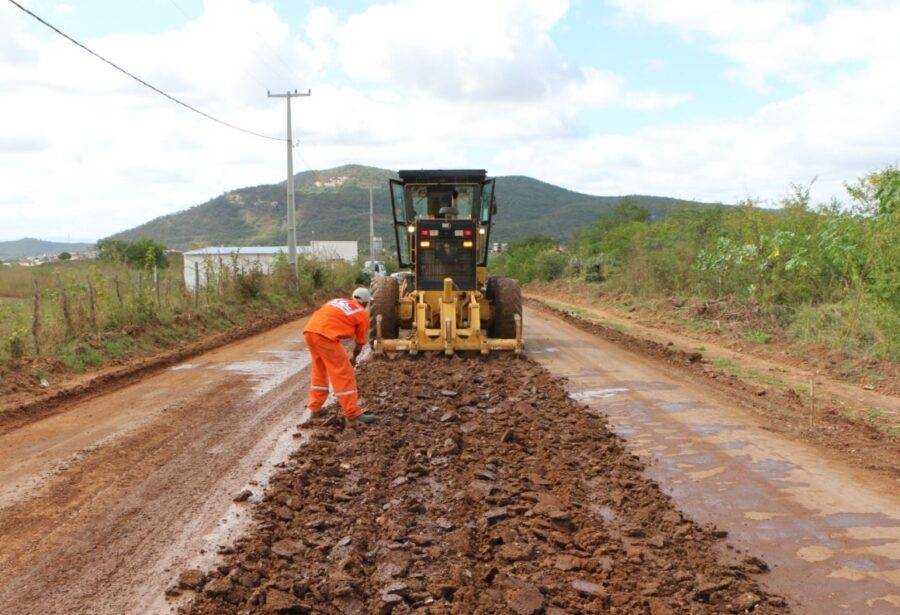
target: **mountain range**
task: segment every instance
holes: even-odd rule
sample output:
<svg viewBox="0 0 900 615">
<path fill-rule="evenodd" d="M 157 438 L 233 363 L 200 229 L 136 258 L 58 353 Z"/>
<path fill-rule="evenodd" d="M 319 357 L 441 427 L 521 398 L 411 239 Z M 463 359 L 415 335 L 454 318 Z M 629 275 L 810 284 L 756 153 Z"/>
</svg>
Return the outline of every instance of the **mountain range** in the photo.
<svg viewBox="0 0 900 615">
<path fill-rule="evenodd" d="M 11 260 L 36 256 L 49 255 L 57 255 L 62 252 L 75 252 L 91 248 L 95 244 L 87 243 L 57 242 L 41 240 L 34 238 L 23 238 L 18 240 L 6 241 L 0 241 L 0 260 Z"/>
<path fill-rule="evenodd" d="M 151 238 L 175 249 L 187 249 L 211 245 L 282 245 L 285 241 L 286 195 L 284 182 L 232 190 L 191 208 L 154 219 L 137 227 L 118 233 L 113 237 L 128 240 Z M 398 177 L 395 171 L 359 165 L 346 165 L 330 169 L 297 173 L 295 178 L 298 242 L 303 243 L 312 240 L 359 240 L 361 245 L 368 245 L 369 225 L 369 187 L 373 189 L 375 233 L 383 237 L 386 247 L 393 246 L 393 233 L 387 180 Z M 561 239 L 567 239 L 574 230 L 592 223 L 598 216 L 628 198 L 649 209 L 653 217 L 662 217 L 674 206 L 681 203 L 702 204 L 670 198 L 644 195 L 598 196 L 576 192 L 526 176 L 502 176 L 496 178 L 497 213 L 491 239 L 500 242 L 514 241 L 536 233 L 549 234 Z"/>
</svg>

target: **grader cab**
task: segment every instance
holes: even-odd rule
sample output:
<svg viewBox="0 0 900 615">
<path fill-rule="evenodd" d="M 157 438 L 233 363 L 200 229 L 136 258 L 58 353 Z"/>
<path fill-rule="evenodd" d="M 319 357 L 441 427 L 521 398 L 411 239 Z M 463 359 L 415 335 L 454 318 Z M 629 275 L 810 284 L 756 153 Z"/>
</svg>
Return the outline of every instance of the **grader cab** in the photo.
<svg viewBox="0 0 900 615">
<path fill-rule="evenodd" d="M 488 250 L 493 215 L 497 212 L 493 179 L 488 179 L 484 170 L 422 170 L 399 172 L 400 180 L 391 180 L 390 185 L 398 262 L 406 271 L 372 280 L 372 345 L 375 353 L 437 351 L 450 355 L 458 351 L 476 351 L 486 354 L 493 350 L 522 351 L 522 298 L 518 283 L 510 278 L 490 276 L 487 269 Z"/>
</svg>

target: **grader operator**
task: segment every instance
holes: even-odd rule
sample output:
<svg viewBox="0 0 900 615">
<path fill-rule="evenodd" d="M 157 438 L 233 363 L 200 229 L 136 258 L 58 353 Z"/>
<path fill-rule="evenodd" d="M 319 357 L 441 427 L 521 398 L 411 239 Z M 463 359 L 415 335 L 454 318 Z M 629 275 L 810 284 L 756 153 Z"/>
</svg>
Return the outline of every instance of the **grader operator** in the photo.
<svg viewBox="0 0 900 615">
<path fill-rule="evenodd" d="M 486 354 L 493 350 L 522 351 L 522 297 L 518 283 L 510 278 L 490 276 L 487 268 L 488 250 L 493 216 L 497 211 L 493 179 L 488 179 L 485 170 L 421 170 L 399 172 L 400 180 L 391 180 L 390 185 L 398 264 L 407 271 L 373 280 L 371 309 L 373 350 L 377 353 L 435 351 L 450 355 L 458 351 L 476 351 Z"/>
</svg>

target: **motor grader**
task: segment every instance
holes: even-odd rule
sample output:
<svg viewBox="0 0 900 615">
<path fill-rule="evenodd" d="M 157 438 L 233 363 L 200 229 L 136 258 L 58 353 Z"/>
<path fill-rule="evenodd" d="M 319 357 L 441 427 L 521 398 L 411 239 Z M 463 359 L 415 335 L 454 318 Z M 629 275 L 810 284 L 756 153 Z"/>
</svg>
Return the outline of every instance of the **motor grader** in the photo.
<svg viewBox="0 0 900 615">
<path fill-rule="evenodd" d="M 410 170 L 399 172 L 400 180 L 389 180 L 398 262 L 405 271 L 372 280 L 372 345 L 375 353 L 437 351 L 449 355 L 461 351 L 477 351 L 485 355 L 492 350 L 523 351 L 521 289 L 515 279 L 489 276 L 487 265 L 492 219 L 497 210 L 493 179 L 488 179 L 485 170 Z"/>
</svg>

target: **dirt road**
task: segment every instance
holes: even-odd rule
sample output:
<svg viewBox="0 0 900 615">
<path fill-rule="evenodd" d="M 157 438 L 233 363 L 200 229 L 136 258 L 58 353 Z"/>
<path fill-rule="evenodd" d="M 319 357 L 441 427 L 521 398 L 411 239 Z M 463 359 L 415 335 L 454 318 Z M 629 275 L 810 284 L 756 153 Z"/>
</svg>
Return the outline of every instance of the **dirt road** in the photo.
<svg viewBox="0 0 900 615">
<path fill-rule="evenodd" d="M 494 371 L 471 392 L 457 380 L 454 396 L 442 396 L 438 370 L 370 373 L 371 406 L 394 417 L 379 426 L 385 437 L 364 439 L 338 432 L 313 439 L 303 453 L 321 461 L 310 467 L 297 458 L 278 468 L 302 442 L 293 436 L 306 388 L 307 359 L 296 322 L 222 348 L 128 386 L 0 434 L 0 613 L 141 613 L 170 611 L 164 592 L 184 569 L 212 570 L 221 557 L 241 558 L 253 544 L 270 549 L 276 527 L 284 527 L 292 540 L 303 539 L 304 567 L 341 565 L 348 578 L 328 578 L 322 589 L 266 576 L 271 571 L 231 567 L 229 574 L 248 573 L 245 599 L 264 605 L 265 594 L 252 592 L 265 584 L 307 601 L 320 589 L 359 602 L 358 589 L 368 587 L 379 600 L 385 587 L 350 581 L 404 544 L 413 551 L 413 578 L 391 598 L 407 605 L 456 593 L 471 601 L 465 569 L 477 566 L 487 605 L 556 608 L 611 608 L 617 594 L 621 613 L 633 605 L 711 610 L 737 608 L 743 600 L 777 611 L 781 594 L 797 612 L 889 613 L 900 607 L 900 510 L 895 488 L 815 449 L 771 432 L 754 416 L 664 365 L 622 349 L 547 314 L 526 312 L 528 354 L 555 374 L 568 377 L 569 393 L 589 409 L 566 403 L 545 376 L 515 362 L 492 361 Z M 462 528 L 467 513 L 475 524 L 458 571 L 446 554 L 433 552 L 435 538 Z M 652 463 L 646 471 L 673 500 L 673 508 L 605 431 L 607 424 L 589 411 L 601 411 L 629 449 Z M 701 524 L 711 522 L 728 531 L 729 550 L 708 530 L 681 519 L 676 507 Z M 386 541 L 371 562 L 343 562 L 361 546 Z M 424 582 L 444 568 L 455 574 L 455 591 Z M 743 559 L 759 554 L 773 569 L 759 578 Z M 289 519 L 270 518 L 278 508 L 314 505 L 312 515 L 280 512 Z M 462 369 L 441 358 L 450 378 L 466 379 L 478 366 Z M 275 472 L 272 500 L 256 504 L 267 478 Z M 275 499 L 299 478 L 299 500 Z M 487 512 L 505 507 L 506 516 L 495 532 Z M 487 490 L 482 502 L 464 494 L 471 485 Z M 231 502 L 245 487 L 253 492 L 250 503 Z M 214 606 L 235 584 L 222 593 L 204 594 Z M 290 556 L 270 560 L 283 573 Z M 574 543 L 558 533 L 564 529 L 581 538 Z M 507 520 L 521 515 L 528 523 L 508 526 Z M 421 513 L 413 501 L 430 498 Z M 459 403 L 469 392 L 486 396 Z"/>
<path fill-rule="evenodd" d="M 242 506 L 231 503 L 235 494 L 248 487 L 258 493 L 266 478 L 296 444 L 292 437 L 305 394 L 307 357 L 301 339 L 302 320 L 221 348 L 109 394 L 91 399 L 0 435 L 0 613 L 111 613 L 168 611 L 162 594 L 174 571 L 214 561 L 216 547 L 227 542 L 247 518 Z"/>
<path fill-rule="evenodd" d="M 583 331 L 548 313 L 529 310 L 526 316 L 529 354 L 556 375 L 568 377 L 570 394 L 588 406 L 608 416 L 614 428 L 638 455 L 653 462 L 649 473 L 688 515 L 701 522 L 713 521 L 729 532 L 729 542 L 759 554 L 774 568 L 766 585 L 799 601 L 799 610 L 814 613 L 895 613 L 900 606 L 900 498 L 896 484 L 849 467 L 818 448 L 770 432 L 760 418 L 707 389 L 693 384 L 688 376 Z"/>
</svg>

